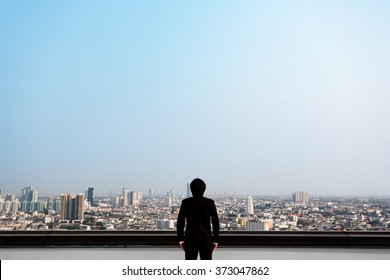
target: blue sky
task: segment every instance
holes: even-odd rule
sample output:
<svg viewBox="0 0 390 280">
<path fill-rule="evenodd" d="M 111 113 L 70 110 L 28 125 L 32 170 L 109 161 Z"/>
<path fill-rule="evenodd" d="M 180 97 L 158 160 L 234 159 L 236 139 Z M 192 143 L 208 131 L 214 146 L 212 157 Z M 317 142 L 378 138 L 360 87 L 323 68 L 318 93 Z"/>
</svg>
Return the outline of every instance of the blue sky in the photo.
<svg viewBox="0 0 390 280">
<path fill-rule="evenodd" d="M 389 195 L 390 175 L 389 87 L 390 83 L 390 4 L 386 1 L 193 1 L 0 1 L 0 188 L 5 192 L 19 194 L 20 188 L 33 184 L 41 194 L 57 194 L 65 192 L 82 192 L 91 185 L 99 194 L 125 187 L 145 192 L 152 186 L 157 194 L 172 188 L 178 193 L 185 193 L 186 183 L 199 176 L 207 182 L 209 193 L 276 194 L 305 190 L 312 194 L 356 194 Z"/>
</svg>

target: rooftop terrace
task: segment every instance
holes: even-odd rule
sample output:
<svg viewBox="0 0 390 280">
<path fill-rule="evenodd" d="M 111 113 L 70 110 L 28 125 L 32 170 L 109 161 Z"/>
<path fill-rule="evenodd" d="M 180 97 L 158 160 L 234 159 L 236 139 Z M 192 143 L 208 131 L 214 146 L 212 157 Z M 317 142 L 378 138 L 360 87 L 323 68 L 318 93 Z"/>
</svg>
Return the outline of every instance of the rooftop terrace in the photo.
<svg viewBox="0 0 390 280">
<path fill-rule="evenodd" d="M 175 232 L 171 231 L 38 231 L 4 232 L 0 233 L 0 259 L 111 259 L 115 260 L 126 259 L 184 259 L 184 254 L 177 245 Z M 390 232 L 262 232 L 248 232 L 239 231 L 235 232 L 222 232 L 219 246 L 214 255 L 214 259 L 266 259 L 270 260 L 289 259 L 303 260 L 308 259 L 328 260 L 347 259 L 351 260 L 362 259 L 390 259 Z"/>
</svg>

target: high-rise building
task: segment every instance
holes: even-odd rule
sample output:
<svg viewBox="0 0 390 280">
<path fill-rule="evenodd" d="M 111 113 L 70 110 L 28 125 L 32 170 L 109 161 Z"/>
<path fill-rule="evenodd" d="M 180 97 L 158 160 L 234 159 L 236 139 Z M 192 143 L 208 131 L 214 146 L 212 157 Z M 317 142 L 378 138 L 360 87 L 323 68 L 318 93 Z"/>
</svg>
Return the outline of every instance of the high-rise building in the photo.
<svg viewBox="0 0 390 280">
<path fill-rule="evenodd" d="M 168 197 L 168 196 L 164 198 L 164 205 L 169 207 L 172 206 L 172 201 L 171 197 Z"/>
<path fill-rule="evenodd" d="M 63 220 L 83 220 L 84 218 L 84 195 L 82 194 L 74 195 L 76 194 L 61 194 L 60 201 L 60 219 Z"/>
<path fill-rule="evenodd" d="M 174 196 L 174 192 L 171 188 L 167 193 L 167 197 L 170 197 L 173 202 Z"/>
<path fill-rule="evenodd" d="M 19 203 L 20 205 L 18 198 L 11 194 L 9 194 L 4 198 L 5 197 L 0 197 L 0 211 L 5 210 L 3 211 L 8 212 L 10 211 L 15 212 L 19 211 Z"/>
<path fill-rule="evenodd" d="M 130 196 L 129 201 L 130 201 L 130 205 L 133 206 L 139 206 L 139 204 L 142 198 L 142 192 L 138 192 L 132 191 L 129 196 Z"/>
<path fill-rule="evenodd" d="M 90 202 L 91 206 L 95 205 L 94 204 L 94 189 L 93 187 L 89 187 L 88 189 L 87 196 L 87 201 Z"/>
<path fill-rule="evenodd" d="M 123 188 L 122 194 L 123 196 L 122 206 L 128 206 L 129 204 L 128 198 L 129 194 L 128 192 L 128 188 Z"/>
<path fill-rule="evenodd" d="M 11 194 L 9 194 L 5 197 L 5 201 L 14 201 L 16 199 L 15 195 Z"/>
<path fill-rule="evenodd" d="M 152 200 L 154 196 L 154 192 L 153 188 L 150 188 L 149 191 L 149 199 Z"/>
<path fill-rule="evenodd" d="M 29 186 L 24 188 L 21 190 L 21 201 L 20 210 L 26 212 L 41 211 L 41 206 L 38 202 L 38 192 L 33 186 Z"/>
<path fill-rule="evenodd" d="M 46 201 L 46 205 L 45 207 L 48 212 L 50 211 L 54 211 L 56 212 L 60 211 L 60 200 L 58 199 L 53 199 L 55 200 L 49 199 Z"/>
<path fill-rule="evenodd" d="M 120 205 L 121 201 L 121 197 L 117 195 L 115 196 L 111 199 L 111 203 L 113 206 L 117 206 Z"/>
<path fill-rule="evenodd" d="M 21 200 L 20 206 L 20 210 L 24 212 L 33 212 L 33 203 L 32 203 L 29 201 L 23 200 L 22 202 Z"/>
<path fill-rule="evenodd" d="M 33 186 L 29 186 L 24 188 L 21 190 L 21 201 L 33 202 L 38 201 L 38 192 Z"/>
<path fill-rule="evenodd" d="M 249 214 L 253 214 L 254 212 L 253 199 L 250 195 L 247 199 L 246 208 L 246 212 Z"/>
<path fill-rule="evenodd" d="M 4 199 L 4 196 L 0 197 L 0 211 L 11 212 L 9 211 L 15 212 L 19 211 L 19 199 L 14 196 L 15 195 L 8 194 Z"/>
<path fill-rule="evenodd" d="M 0 211 L 11 212 L 9 211 L 16 213 L 18 210 L 19 212 L 19 201 L 17 200 L 12 201 L 6 200 L 8 201 L 0 200 Z"/>
<path fill-rule="evenodd" d="M 292 194 L 293 202 L 298 203 L 307 203 L 309 201 L 308 197 L 308 193 L 306 192 L 298 191 Z"/>
</svg>

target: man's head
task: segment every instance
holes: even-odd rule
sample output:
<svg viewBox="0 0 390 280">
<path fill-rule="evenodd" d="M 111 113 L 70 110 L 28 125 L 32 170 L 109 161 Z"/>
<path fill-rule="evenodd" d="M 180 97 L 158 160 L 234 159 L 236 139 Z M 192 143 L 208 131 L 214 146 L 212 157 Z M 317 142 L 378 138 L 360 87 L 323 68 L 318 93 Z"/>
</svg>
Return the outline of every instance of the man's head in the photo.
<svg viewBox="0 0 390 280">
<path fill-rule="evenodd" d="M 206 185 L 204 181 L 198 178 L 196 178 L 191 182 L 190 187 L 192 194 L 194 197 L 197 196 L 203 196 L 204 193 L 206 189 Z"/>
</svg>

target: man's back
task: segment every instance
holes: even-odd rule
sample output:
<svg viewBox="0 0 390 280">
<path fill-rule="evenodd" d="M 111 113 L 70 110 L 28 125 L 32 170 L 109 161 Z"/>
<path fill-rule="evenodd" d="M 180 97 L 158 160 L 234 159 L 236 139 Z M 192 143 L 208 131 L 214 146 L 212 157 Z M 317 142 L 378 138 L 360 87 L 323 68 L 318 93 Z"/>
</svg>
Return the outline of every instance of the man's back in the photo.
<svg viewBox="0 0 390 280">
<path fill-rule="evenodd" d="M 179 240 L 185 240 L 186 243 L 206 244 L 210 244 L 213 242 L 218 242 L 219 232 L 219 222 L 217 212 L 215 206 L 214 201 L 208 198 L 200 196 L 195 197 L 191 197 L 183 200 L 180 210 L 177 224 Z M 185 237 L 184 232 L 185 218 L 186 220 L 186 226 Z M 213 225 L 213 235 L 211 232 L 211 221 Z"/>
</svg>

